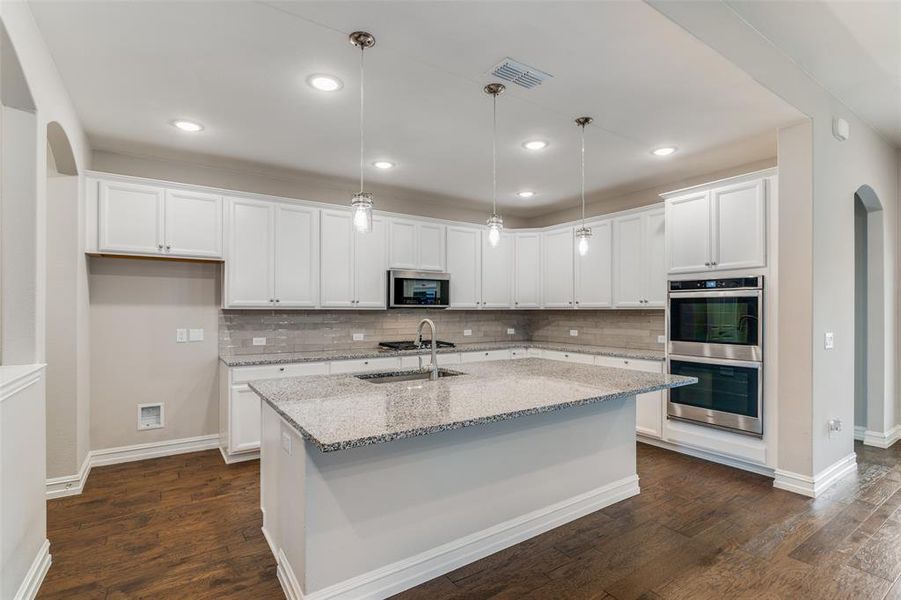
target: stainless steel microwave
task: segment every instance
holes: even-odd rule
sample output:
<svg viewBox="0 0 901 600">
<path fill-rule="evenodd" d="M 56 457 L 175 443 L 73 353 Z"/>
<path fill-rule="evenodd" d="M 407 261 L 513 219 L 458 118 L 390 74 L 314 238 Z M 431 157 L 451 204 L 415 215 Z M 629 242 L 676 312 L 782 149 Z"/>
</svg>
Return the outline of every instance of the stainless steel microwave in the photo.
<svg viewBox="0 0 901 600">
<path fill-rule="evenodd" d="M 450 273 L 398 270 L 390 270 L 388 274 L 388 307 L 393 308 L 446 308 L 450 306 Z"/>
</svg>

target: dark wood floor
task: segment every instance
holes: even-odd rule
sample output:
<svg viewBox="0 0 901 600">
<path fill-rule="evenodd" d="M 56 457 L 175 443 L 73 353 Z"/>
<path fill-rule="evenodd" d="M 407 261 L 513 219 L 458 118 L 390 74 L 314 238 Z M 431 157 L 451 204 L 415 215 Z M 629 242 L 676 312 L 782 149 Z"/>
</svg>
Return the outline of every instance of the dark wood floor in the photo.
<svg viewBox="0 0 901 600">
<path fill-rule="evenodd" d="M 507 598 L 512 599 L 730 599 L 747 598 L 901 600 L 901 444 L 887 451 L 857 446 L 859 469 L 814 501 L 772 488 L 772 480 L 639 444 L 641 494 L 398 595 L 398 600 Z M 82 496 L 49 502 L 48 518 L 53 564 L 38 598 L 193 598 L 283 598 L 275 576 L 275 564 L 260 533 L 257 462 L 225 466 L 216 452 L 206 452 L 95 469 Z"/>
</svg>

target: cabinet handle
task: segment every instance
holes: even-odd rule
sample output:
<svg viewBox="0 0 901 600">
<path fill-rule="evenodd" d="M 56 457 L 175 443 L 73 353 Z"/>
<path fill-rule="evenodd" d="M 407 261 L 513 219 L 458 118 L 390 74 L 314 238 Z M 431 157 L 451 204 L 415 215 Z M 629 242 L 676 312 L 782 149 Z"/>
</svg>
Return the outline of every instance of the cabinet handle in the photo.
<svg viewBox="0 0 901 600">
<path fill-rule="evenodd" d="M 571 301 L 570 301 L 567 303 L 571 305 L 574 303 Z"/>
<path fill-rule="evenodd" d="M 158 248 L 161 252 L 162 251 L 164 247 L 163 244 L 158 244 Z"/>
<path fill-rule="evenodd" d="M 712 267 L 713 266 L 716 266 L 718 263 L 715 261 L 711 262 Z"/>
<path fill-rule="evenodd" d="M 516 300 L 515 305 L 519 305 L 519 302 L 517 301 Z"/>
<path fill-rule="evenodd" d="M 628 365 L 629 363 L 629 361 L 628 360 L 624 360 L 624 364 Z"/>
<path fill-rule="evenodd" d="M 281 302 L 280 301 L 280 299 L 276 298 L 275 301 L 277 303 Z"/>
<path fill-rule="evenodd" d="M 484 355 L 486 356 L 489 356 L 489 353 L 487 352 L 486 351 Z"/>
<path fill-rule="evenodd" d="M 279 370 L 280 372 L 284 372 L 285 371 L 285 367 L 280 367 Z"/>
<path fill-rule="evenodd" d="M 171 250 L 171 245 L 169 244 L 168 243 L 165 247 L 165 248 L 167 252 Z"/>
<path fill-rule="evenodd" d="M 369 363 L 369 361 L 364 361 L 364 365 L 368 365 Z"/>
<path fill-rule="evenodd" d="M 577 305 L 581 302 L 578 301 L 576 301 L 575 304 Z"/>
</svg>

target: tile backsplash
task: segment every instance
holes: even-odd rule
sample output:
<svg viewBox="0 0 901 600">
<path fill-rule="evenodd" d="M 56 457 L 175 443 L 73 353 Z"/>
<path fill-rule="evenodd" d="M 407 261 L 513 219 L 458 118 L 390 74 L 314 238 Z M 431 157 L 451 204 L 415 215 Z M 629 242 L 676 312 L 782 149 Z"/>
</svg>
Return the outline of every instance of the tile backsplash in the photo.
<svg viewBox="0 0 901 600">
<path fill-rule="evenodd" d="M 439 339 L 455 343 L 518 341 L 573 342 L 583 344 L 659 350 L 664 348 L 656 339 L 664 333 L 664 311 L 557 311 L 551 310 L 529 311 L 478 311 L 411 309 L 394 309 L 385 311 L 273 311 L 221 310 L 219 318 L 219 345 L 221 354 L 247 354 L 372 348 L 382 341 L 413 339 L 418 323 L 423 318 L 430 318 L 436 323 Z M 265 338 L 265 345 L 253 345 L 253 338 Z M 363 340 L 354 341 L 354 334 L 363 334 Z M 577 338 L 570 335 L 570 330 L 578 330 Z"/>
</svg>

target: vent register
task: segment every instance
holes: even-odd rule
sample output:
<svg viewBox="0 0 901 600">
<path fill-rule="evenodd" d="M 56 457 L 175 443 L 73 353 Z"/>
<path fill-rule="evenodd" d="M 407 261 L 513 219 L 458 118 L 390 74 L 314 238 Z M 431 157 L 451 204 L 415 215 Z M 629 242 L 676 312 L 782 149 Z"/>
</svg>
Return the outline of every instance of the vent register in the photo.
<svg viewBox="0 0 901 600">
<path fill-rule="evenodd" d="M 507 57 L 491 69 L 491 74 L 497 77 L 526 89 L 531 89 L 540 85 L 545 81 L 553 76 L 545 72 Z"/>
</svg>

